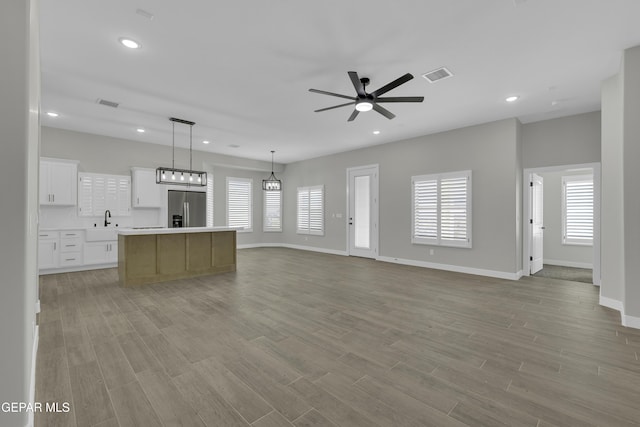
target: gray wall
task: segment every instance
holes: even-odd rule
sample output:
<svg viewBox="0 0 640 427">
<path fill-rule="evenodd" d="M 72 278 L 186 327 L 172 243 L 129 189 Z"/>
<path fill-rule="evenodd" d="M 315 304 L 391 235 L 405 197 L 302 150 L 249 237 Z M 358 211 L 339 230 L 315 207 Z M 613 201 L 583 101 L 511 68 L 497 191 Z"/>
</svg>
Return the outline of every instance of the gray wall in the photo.
<svg viewBox="0 0 640 427">
<path fill-rule="evenodd" d="M 523 136 L 523 168 L 530 168 L 600 162 L 601 152 L 601 126 L 600 111 L 532 123 L 524 124 L 522 128 Z"/>
<path fill-rule="evenodd" d="M 633 317 L 634 326 L 640 329 L 640 282 L 636 268 L 640 255 L 640 169 L 637 164 L 640 159 L 640 46 L 625 51 L 624 60 L 623 135 L 623 143 L 624 233 L 625 290 L 624 303 L 625 315 Z"/>
<path fill-rule="evenodd" d="M 0 354 L 0 402 L 29 402 L 35 326 L 35 306 L 37 299 L 37 214 L 38 162 L 40 79 L 38 36 L 38 16 L 37 1 L 7 0 L 0 3 L 0 50 L 3 60 L 0 82 L 0 126 L 1 134 L 0 178 L 4 185 L 2 191 L 0 239 L 3 243 L 0 258 L 0 270 L 2 274 L 0 285 L 0 340 L 3 344 Z M 29 417 L 26 413 L 0 413 L 0 426 L 25 426 Z"/>
<path fill-rule="evenodd" d="M 624 235 L 623 180 L 623 81 L 622 70 L 620 75 L 614 76 L 603 83 L 602 90 L 602 159 L 601 168 L 602 174 L 601 219 L 601 297 L 622 303 L 624 299 Z"/>
<path fill-rule="evenodd" d="M 287 243 L 340 251 L 346 251 L 346 218 L 333 218 L 334 213 L 346 213 L 346 168 L 379 163 L 380 177 L 379 195 L 380 215 L 379 221 L 380 235 L 379 255 L 390 257 L 511 273 L 517 273 L 519 264 L 517 247 L 521 246 L 517 232 L 518 176 L 521 172 L 518 167 L 518 120 L 510 119 L 412 139 L 289 164 L 284 174 L 285 196 L 285 215 L 289 218 L 296 218 L 296 187 L 323 184 L 325 188 L 325 236 L 298 235 L 295 231 L 295 221 L 285 221 L 284 239 Z M 411 244 L 411 176 L 424 174 L 457 171 L 472 169 L 473 201 L 473 249 L 438 247 Z M 435 248 L 435 255 L 429 255 L 429 248 Z"/>
<path fill-rule="evenodd" d="M 562 176 L 583 175 L 591 173 L 586 171 L 578 172 L 572 172 L 564 171 L 562 172 L 552 172 L 540 174 L 544 180 L 543 194 L 544 238 L 543 252 L 545 263 L 558 265 L 587 264 L 588 268 L 592 268 L 593 260 L 593 246 L 588 246 L 566 245 L 562 244 Z"/>
</svg>

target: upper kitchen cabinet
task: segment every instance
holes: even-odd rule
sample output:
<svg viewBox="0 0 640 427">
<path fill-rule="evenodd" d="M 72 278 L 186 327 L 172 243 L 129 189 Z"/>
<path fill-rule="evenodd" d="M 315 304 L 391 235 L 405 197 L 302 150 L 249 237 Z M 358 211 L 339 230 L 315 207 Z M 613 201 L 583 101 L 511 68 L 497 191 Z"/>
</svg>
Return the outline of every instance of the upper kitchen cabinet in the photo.
<svg viewBox="0 0 640 427">
<path fill-rule="evenodd" d="M 79 200 L 78 205 L 78 216 L 100 216 L 104 215 L 105 211 L 109 210 L 113 216 L 127 216 L 131 215 L 131 177 L 122 175 L 112 175 L 89 173 L 78 173 L 79 188 L 78 193 Z"/>
<path fill-rule="evenodd" d="M 39 200 L 41 205 L 73 206 L 77 204 L 77 173 L 78 165 L 76 161 L 42 158 L 40 161 L 40 175 Z"/>
<path fill-rule="evenodd" d="M 156 183 L 156 169 L 136 168 L 132 168 L 132 184 L 133 189 L 132 204 L 134 208 L 162 208 L 162 198 L 161 185 Z"/>
</svg>

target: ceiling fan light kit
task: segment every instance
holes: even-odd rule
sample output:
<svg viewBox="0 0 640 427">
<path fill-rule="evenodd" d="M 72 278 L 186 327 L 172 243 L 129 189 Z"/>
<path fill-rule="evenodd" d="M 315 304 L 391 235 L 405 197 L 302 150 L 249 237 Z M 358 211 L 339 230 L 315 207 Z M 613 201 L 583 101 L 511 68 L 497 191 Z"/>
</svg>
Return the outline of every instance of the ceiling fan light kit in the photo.
<svg viewBox="0 0 640 427">
<path fill-rule="evenodd" d="M 156 170 L 156 183 L 159 184 L 185 185 L 190 186 L 207 186 L 207 173 L 203 171 L 197 171 L 192 169 L 192 129 L 195 122 L 185 120 L 172 117 L 168 119 L 172 122 L 172 167 L 158 167 Z M 189 126 L 190 133 L 189 137 L 190 143 L 189 152 L 190 156 L 189 169 L 175 169 L 175 123 L 185 124 Z"/>
<path fill-rule="evenodd" d="M 393 119 L 395 115 L 379 104 L 393 102 L 423 102 L 424 98 L 420 96 L 408 97 L 382 97 L 380 96 L 405 83 L 414 78 L 410 73 L 404 75 L 371 93 L 367 93 L 365 88 L 371 81 L 367 78 L 360 78 L 356 71 L 349 71 L 348 74 L 356 92 L 356 96 L 350 96 L 321 90 L 315 89 L 309 89 L 310 92 L 332 96 L 351 100 L 351 102 L 341 104 L 316 110 L 314 112 L 320 112 L 351 105 L 354 105 L 354 110 L 347 121 L 352 121 L 357 117 L 359 113 L 374 110 L 389 119 Z"/>
</svg>

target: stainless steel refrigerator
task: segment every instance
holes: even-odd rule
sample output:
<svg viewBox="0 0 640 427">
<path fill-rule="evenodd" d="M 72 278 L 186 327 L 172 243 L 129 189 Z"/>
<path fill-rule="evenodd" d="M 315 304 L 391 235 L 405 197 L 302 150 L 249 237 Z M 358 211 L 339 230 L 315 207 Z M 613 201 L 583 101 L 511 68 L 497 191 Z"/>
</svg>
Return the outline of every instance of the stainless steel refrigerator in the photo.
<svg viewBox="0 0 640 427">
<path fill-rule="evenodd" d="M 168 190 L 168 228 L 185 227 L 206 227 L 206 192 L 200 192 L 188 191 Z"/>
</svg>

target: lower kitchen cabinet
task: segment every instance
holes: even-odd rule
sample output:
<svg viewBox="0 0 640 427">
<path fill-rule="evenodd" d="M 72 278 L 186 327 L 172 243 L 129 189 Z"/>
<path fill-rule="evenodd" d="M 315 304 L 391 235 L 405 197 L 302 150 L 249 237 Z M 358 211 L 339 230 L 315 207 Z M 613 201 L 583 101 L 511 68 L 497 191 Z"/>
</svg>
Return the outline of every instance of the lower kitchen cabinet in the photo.
<svg viewBox="0 0 640 427">
<path fill-rule="evenodd" d="M 101 264 L 106 264 L 117 263 L 118 257 L 118 245 L 117 241 L 105 241 L 101 242 L 84 242 L 84 265 Z"/>
<path fill-rule="evenodd" d="M 59 255 L 60 251 L 59 236 L 59 232 L 39 232 L 38 249 L 38 265 L 39 269 L 47 269 L 58 268 L 59 264 Z"/>
</svg>

